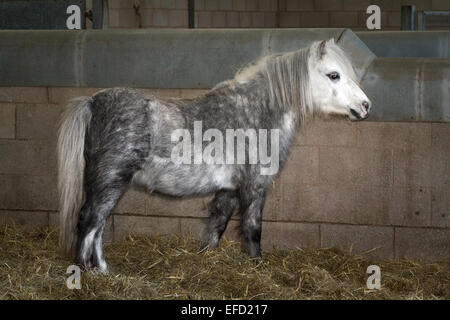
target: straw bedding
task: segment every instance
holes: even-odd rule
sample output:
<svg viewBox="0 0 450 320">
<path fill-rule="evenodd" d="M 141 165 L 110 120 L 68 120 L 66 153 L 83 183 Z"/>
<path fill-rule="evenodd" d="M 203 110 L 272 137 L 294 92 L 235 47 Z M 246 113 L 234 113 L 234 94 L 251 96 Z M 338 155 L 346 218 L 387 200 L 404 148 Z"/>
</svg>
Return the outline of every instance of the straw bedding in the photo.
<svg viewBox="0 0 450 320">
<path fill-rule="evenodd" d="M 57 251 L 57 231 L 52 228 L 28 230 L 17 226 L 0 226 L 0 299 L 450 299 L 450 259 L 433 263 L 414 261 L 370 261 L 346 251 L 335 249 L 306 249 L 265 251 L 261 262 L 251 260 L 242 252 L 240 243 L 224 240 L 218 249 L 199 252 L 197 242 L 191 238 L 183 236 L 131 236 L 118 243 L 106 244 L 105 251 L 111 274 L 105 276 L 96 274 L 92 271 L 82 272 L 81 290 L 69 290 L 66 286 L 66 270 L 70 262 L 59 258 Z M 366 269 L 371 263 L 381 267 L 381 290 L 368 290 L 366 286 Z"/>
</svg>

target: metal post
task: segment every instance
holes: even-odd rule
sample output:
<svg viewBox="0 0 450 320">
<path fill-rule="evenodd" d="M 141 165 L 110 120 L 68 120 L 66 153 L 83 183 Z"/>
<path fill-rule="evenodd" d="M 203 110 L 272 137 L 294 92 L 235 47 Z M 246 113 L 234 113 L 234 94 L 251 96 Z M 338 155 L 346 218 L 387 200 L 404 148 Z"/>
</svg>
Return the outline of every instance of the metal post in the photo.
<svg viewBox="0 0 450 320">
<path fill-rule="evenodd" d="M 425 30 L 425 15 L 423 11 L 419 11 L 418 14 L 418 30 L 422 30 L 421 31 Z"/>
<path fill-rule="evenodd" d="M 414 20 L 415 10 L 415 6 L 413 5 L 408 5 L 406 6 L 402 6 L 401 9 L 401 30 L 414 30 L 414 24 L 415 26 Z"/>
<path fill-rule="evenodd" d="M 92 11 L 93 29 L 106 29 L 108 25 L 108 1 L 106 0 L 92 0 Z"/>
<path fill-rule="evenodd" d="M 195 1 L 193 0 L 188 0 L 188 27 L 191 28 L 195 28 Z"/>
</svg>

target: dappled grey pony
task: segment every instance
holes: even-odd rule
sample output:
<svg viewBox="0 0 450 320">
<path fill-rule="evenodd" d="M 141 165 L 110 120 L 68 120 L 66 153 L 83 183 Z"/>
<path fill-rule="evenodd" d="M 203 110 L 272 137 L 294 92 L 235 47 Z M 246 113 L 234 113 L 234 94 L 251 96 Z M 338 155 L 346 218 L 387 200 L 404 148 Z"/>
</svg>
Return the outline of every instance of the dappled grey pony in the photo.
<svg viewBox="0 0 450 320">
<path fill-rule="evenodd" d="M 201 195 L 215 192 L 215 196 L 209 206 L 209 218 L 203 236 L 202 247 L 216 247 L 234 210 L 240 213 L 243 238 L 250 257 L 260 257 L 262 213 L 267 189 L 276 174 L 261 174 L 261 163 L 180 163 L 172 161 L 172 151 L 179 141 L 174 141 L 172 135 L 175 130 L 184 129 L 193 134 L 195 122 L 201 121 L 202 130 L 214 129 L 225 134 L 226 129 L 277 129 L 279 134 L 278 145 L 268 143 L 268 150 L 278 146 L 280 167 L 284 164 L 298 128 L 309 118 L 322 115 L 342 115 L 354 120 L 365 119 L 369 114 L 371 103 L 360 87 L 352 66 L 342 49 L 332 40 L 313 43 L 309 48 L 293 52 L 264 57 L 239 71 L 232 80 L 224 81 L 207 93 L 192 99 L 159 99 L 152 96 L 145 96 L 135 90 L 124 88 L 105 89 L 89 97 L 79 98 L 70 105 L 65 115 L 60 129 L 58 145 L 61 239 L 61 245 L 66 254 L 75 254 L 77 263 L 86 267 L 94 267 L 107 273 L 107 266 L 103 256 L 102 237 L 106 219 L 129 186 L 133 186 L 141 190 L 175 196 Z"/>
</svg>

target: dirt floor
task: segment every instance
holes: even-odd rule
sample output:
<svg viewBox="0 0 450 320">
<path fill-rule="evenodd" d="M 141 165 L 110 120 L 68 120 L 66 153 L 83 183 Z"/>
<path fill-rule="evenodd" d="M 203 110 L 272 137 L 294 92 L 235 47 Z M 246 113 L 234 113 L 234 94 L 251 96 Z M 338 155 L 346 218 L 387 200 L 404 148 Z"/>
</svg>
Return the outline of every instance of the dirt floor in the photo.
<svg viewBox="0 0 450 320">
<path fill-rule="evenodd" d="M 106 276 L 89 271 L 81 275 L 81 290 L 69 290 L 66 285 L 68 261 L 59 258 L 57 251 L 57 233 L 55 229 L 39 229 L 27 231 L 20 227 L 0 226 L 0 299 L 450 299 L 450 259 L 434 263 L 425 263 L 417 261 L 370 261 L 339 249 L 314 249 L 264 252 L 262 263 L 251 260 L 242 252 L 240 242 L 223 241 L 218 249 L 199 252 L 197 241 L 181 236 L 157 236 L 153 237 L 131 236 L 119 243 L 106 244 L 105 254 L 110 268 L 110 274 Z M 381 268 L 381 290 L 368 290 L 366 284 L 368 276 L 365 269 L 374 263 Z"/>
</svg>

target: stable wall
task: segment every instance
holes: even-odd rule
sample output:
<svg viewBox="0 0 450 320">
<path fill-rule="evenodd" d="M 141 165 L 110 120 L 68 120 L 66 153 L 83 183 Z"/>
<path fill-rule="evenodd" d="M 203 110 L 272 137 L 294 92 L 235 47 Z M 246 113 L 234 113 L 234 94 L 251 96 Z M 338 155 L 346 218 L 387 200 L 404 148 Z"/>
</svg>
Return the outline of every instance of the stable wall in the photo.
<svg viewBox="0 0 450 320">
<path fill-rule="evenodd" d="M 345 247 L 359 253 L 367 252 L 372 258 L 409 258 L 440 259 L 450 257 L 450 123 L 426 122 L 395 122 L 375 121 L 353 122 L 341 121 L 319 121 L 310 125 L 304 133 L 299 134 L 287 164 L 270 191 L 263 216 L 263 248 L 267 250 L 274 246 L 284 248 L 309 247 Z M 56 166 L 55 148 L 57 123 L 67 101 L 75 97 L 92 94 L 97 88 L 53 87 L 0 87 L 0 224 L 11 223 L 25 224 L 29 227 L 55 225 L 57 221 Z M 176 200 L 153 195 L 149 197 L 136 191 L 128 191 L 120 202 L 109 221 L 105 237 L 107 241 L 116 241 L 131 233 L 189 233 L 196 237 L 200 235 L 206 213 L 206 205 L 211 196 Z M 144 92 L 163 97 L 191 97 L 206 91 L 191 89 L 143 89 Z M 234 239 L 238 238 L 238 217 L 233 217 L 225 236 Z"/>
<path fill-rule="evenodd" d="M 450 10 L 450 2 L 445 0 L 308 0 L 195 0 L 195 28 L 325 28 L 348 27 L 354 30 L 366 30 L 366 20 L 368 16 L 366 10 L 369 5 L 378 5 L 381 10 L 381 30 L 400 30 L 401 22 L 401 5 L 416 5 L 416 11 L 430 10 L 441 11 Z M 188 0 L 169 0 L 135 1 L 109 0 L 109 28 L 187 28 L 188 24 L 187 5 Z M 134 3 L 139 3 L 139 7 L 133 7 Z"/>
</svg>

